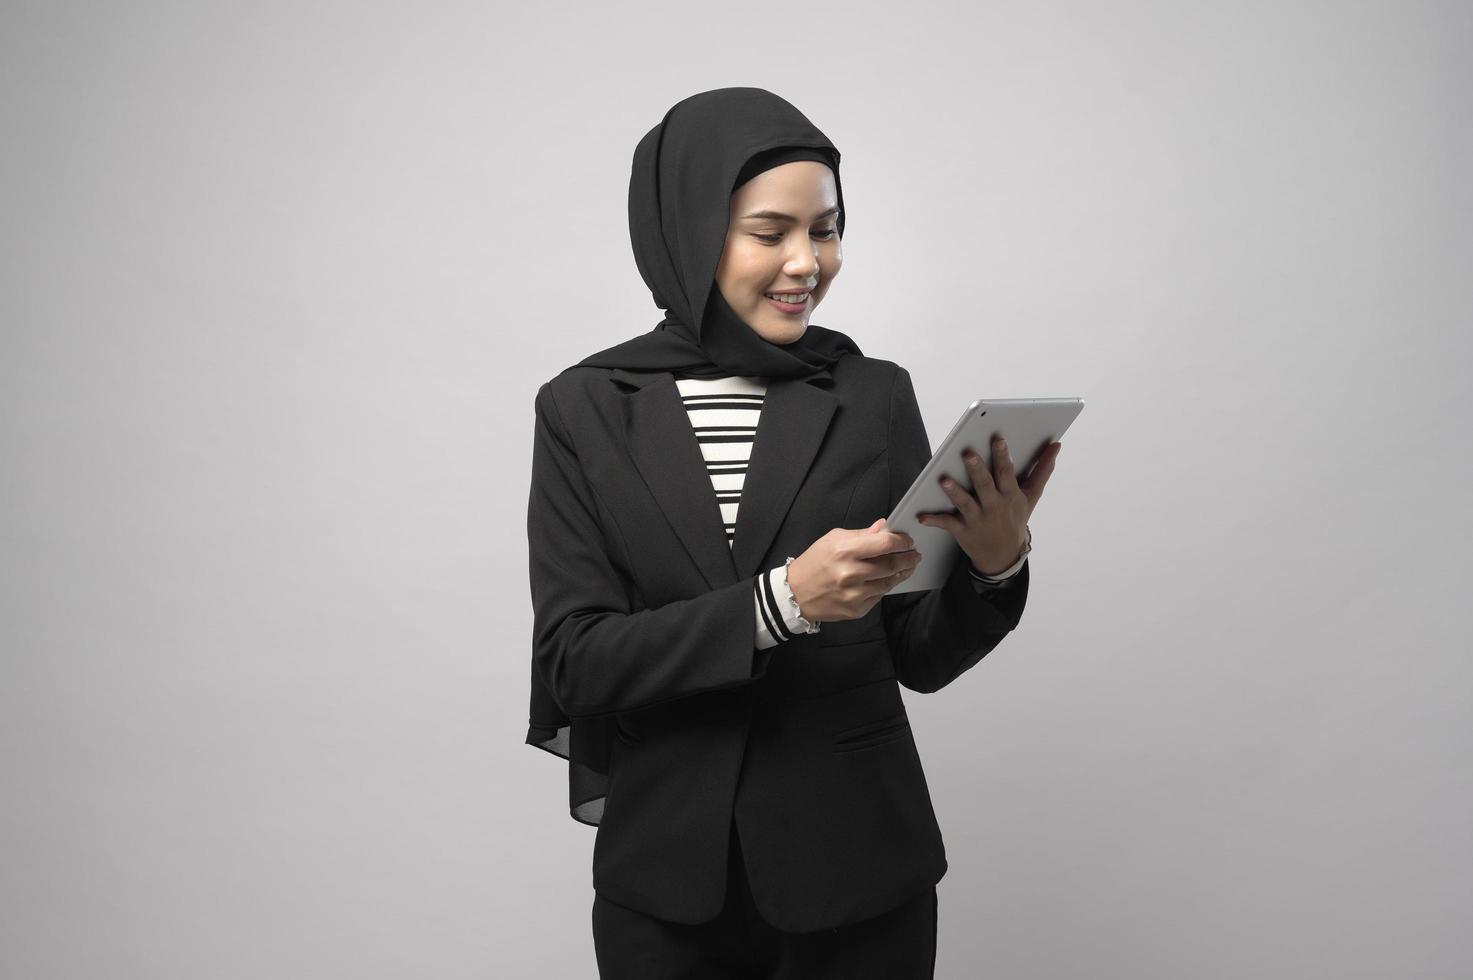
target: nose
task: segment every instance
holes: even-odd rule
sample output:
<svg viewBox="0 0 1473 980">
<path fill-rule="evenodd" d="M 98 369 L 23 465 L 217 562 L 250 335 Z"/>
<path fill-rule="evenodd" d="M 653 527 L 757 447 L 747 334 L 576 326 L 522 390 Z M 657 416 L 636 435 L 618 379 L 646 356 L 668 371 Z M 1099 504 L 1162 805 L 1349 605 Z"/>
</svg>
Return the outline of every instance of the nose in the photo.
<svg viewBox="0 0 1473 980">
<path fill-rule="evenodd" d="M 805 280 L 810 279 L 819 267 L 817 246 L 810 245 L 806 247 L 799 247 L 795 253 L 790 253 L 784 265 L 784 273 L 792 278 Z"/>
</svg>

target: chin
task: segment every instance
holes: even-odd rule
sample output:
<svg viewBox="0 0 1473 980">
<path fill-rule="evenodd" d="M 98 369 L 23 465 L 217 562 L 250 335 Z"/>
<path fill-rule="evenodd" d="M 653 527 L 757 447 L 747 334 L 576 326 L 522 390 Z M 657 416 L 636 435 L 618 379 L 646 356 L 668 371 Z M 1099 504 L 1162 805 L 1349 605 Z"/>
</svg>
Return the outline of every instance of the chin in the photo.
<svg viewBox="0 0 1473 980">
<path fill-rule="evenodd" d="M 795 328 L 789 325 L 785 325 L 781 327 L 764 331 L 762 335 L 771 343 L 782 345 L 792 343 L 802 338 L 807 329 L 806 323 L 799 328 Z"/>
</svg>

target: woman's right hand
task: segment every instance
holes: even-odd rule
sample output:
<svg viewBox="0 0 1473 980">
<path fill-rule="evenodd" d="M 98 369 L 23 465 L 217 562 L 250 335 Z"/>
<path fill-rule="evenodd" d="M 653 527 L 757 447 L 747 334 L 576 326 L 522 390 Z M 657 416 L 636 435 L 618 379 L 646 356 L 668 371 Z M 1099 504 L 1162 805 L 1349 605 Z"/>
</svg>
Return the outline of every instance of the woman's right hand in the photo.
<svg viewBox="0 0 1473 980">
<path fill-rule="evenodd" d="M 883 529 L 884 517 L 864 530 L 833 528 L 788 565 L 788 583 L 798 603 L 801 615 L 811 621 L 829 622 L 861 619 L 897 584 L 909 577 L 921 559 L 910 535 Z"/>
</svg>

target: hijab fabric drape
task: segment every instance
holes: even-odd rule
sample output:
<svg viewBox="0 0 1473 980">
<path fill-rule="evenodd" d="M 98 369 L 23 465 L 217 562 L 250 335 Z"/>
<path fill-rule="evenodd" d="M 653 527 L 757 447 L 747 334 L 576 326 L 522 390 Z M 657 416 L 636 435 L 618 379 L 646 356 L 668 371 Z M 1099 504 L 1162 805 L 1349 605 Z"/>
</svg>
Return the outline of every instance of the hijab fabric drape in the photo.
<svg viewBox="0 0 1473 980">
<path fill-rule="evenodd" d="M 675 104 L 635 148 L 629 188 L 629 227 L 637 266 L 664 318 L 653 330 L 583 359 L 579 365 L 674 372 L 693 377 L 732 375 L 780 378 L 802 377 L 829 366 L 846 352 L 862 353 L 846 334 L 810 323 L 801 339 L 785 346 L 766 341 L 732 311 L 715 284 L 714 273 L 726 241 L 731 194 L 740 183 L 787 158 L 786 150 L 809 149 L 833 171 L 838 203 L 837 230 L 842 239 L 846 218 L 839 169 L 840 152 L 793 104 L 761 88 L 734 87 L 700 93 Z"/>
<path fill-rule="evenodd" d="M 703 92 L 676 103 L 638 143 L 633 158 L 629 189 L 629 227 L 636 264 L 664 318 L 651 330 L 585 358 L 576 365 L 668 372 L 687 377 L 803 378 L 828 368 L 847 354 L 863 354 L 855 342 L 844 333 L 809 323 L 801 339 L 782 346 L 765 340 L 731 309 L 713 279 L 726 240 L 731 196 L 737 186 L 764 170 L 795 159 L 817 159 L 833 171 L 838 203 L 837 230 L 841 239 L 846 225 L 837 147 L 791 103 L 761 88 L 734 87 Z M 569 761 L 570 816 L 581 822 L 597 826 L 602 813 L 614 727 L 612 717 L 566 717 L 543 682 L 533 661 L 531 676 L 530 724 L 526 742 Z"/>
</svg>

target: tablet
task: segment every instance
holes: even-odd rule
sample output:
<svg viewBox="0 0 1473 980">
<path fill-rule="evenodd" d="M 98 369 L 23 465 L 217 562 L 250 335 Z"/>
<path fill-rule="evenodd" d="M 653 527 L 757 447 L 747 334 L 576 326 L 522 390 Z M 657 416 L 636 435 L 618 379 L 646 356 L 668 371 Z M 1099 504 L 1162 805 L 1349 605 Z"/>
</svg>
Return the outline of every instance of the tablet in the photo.
<svg viewBox="0 0 1473 980">
<path fill-rule="evenodd" d="M 887 595 L 940 588 L 958 560 L 967 560 L 955 538 L 943 528 L 918 523 L 917 514 L 937 512 L 957 513 L 955 505 L 938 482 L 944 474 L 954 478 L 969 494 L 974 489 L 961 453 L 970 446 L 981 458 L 983 466 L 992 473 L 992 438 L 996 433 L 1006 440 L 1020 485 L 1047 445 L 1059 440 L 1082 410 L 1084 401 L 1078 398 L 1049 398 L 1041 399 L 976 399 L 964 410 L 941 445 L 886 520 L 885 529 L 910 534 L 923 559 L 910 578 L 889 589 Z"/>
</svg>

